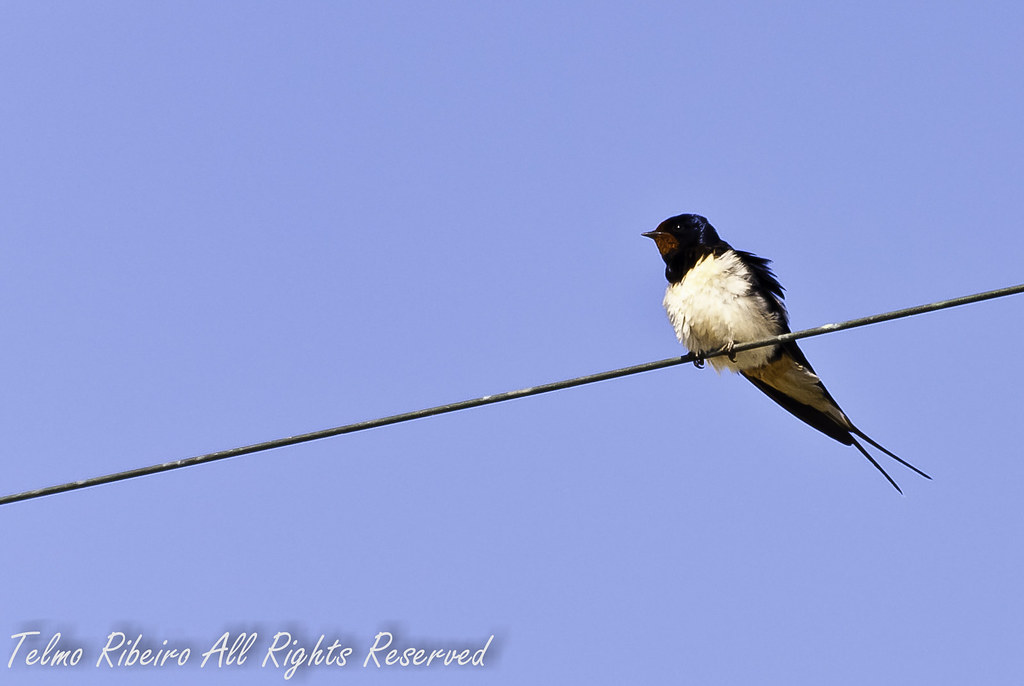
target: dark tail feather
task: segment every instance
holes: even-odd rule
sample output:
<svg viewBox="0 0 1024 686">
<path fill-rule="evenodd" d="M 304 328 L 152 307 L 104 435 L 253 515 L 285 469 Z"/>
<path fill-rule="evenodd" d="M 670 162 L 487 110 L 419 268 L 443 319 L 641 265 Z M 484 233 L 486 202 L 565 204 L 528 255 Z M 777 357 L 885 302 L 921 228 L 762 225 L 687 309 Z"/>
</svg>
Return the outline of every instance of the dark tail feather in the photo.
<svg viewBox="0 0 1024 686">
<path fill-rule="evenodd" d="M 851 437 L 852 443 L 870 462 L 877 470 L 881 472 L 893 487 L 902 495 L 904 494 L 901 489 L 893 479 L 881 466 L 866 450 L 857 440 Z M 891 455 L 890 453 L 865 437 L 864 438 L 887 453 Z M 901 462 L 904 461 L 895 458 Z"/>
<path fill-rule="evenodd" d="M 929 475 L 901 458 L 879 444 L 855 427 L 850 431 L 866 441 L 871 445 L 880 450 L 897 461 L 925 478 L 932 480 Z M 862 453 L 865 450 L 861 449 Z"/>
</svg>

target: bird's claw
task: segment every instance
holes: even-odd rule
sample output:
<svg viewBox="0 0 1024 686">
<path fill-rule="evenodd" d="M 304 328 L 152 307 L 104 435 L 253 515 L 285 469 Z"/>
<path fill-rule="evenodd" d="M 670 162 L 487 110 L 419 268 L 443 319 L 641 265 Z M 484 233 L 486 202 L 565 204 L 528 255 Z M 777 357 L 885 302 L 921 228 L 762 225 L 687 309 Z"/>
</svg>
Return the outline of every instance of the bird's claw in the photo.
<svg viewBox="0 0 1024 686">
<path fill-rule="evenodd" d="M 736 354 L 734 351 L 735 344 L 731 342 L 714 352 L 714 354 L 719 354 L 724 353 L 732 363 L 736 363 Z M 703 369 L 705 365 L 707 353 L 702 351 L 695 353 L 695 358 L 693 361 L 693 365 L 699 369 Z"/>
</svg>

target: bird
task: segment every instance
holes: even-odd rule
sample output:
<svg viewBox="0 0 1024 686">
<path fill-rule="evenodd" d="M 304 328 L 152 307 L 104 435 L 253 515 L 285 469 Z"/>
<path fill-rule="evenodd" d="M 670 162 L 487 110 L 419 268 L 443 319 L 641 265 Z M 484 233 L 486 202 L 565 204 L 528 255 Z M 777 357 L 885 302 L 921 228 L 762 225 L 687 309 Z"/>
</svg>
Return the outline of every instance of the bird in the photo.
<svg viewBox="0 0 1024 686">
<path fill-rule="evenodd" d="M 733 353 L 734 345 L 773 337 L 790 332 L 788 313 L 784 303 L 784 290 L 770 266 L 771 261 L 748 252 L 737 250 L 723 240 L 705 217 L 697 214 L 681 214 L 667 219 L 643 236 L 653 239 L 666 265 L 665 273 L 668 283 L 663 305 L 679 341 L 697 356 L 693 364 L 703 368 L 705 355 L 723 353 L 707 359 L 719 373 L 724 369 L 740 374 L 780 406 L 815 429 L 844 445 L 852 445 L 876 468 L 902 496 L 903 490 L 857 439 L 861 439 L 925 478 L 930 476 L 875 441 L 855 426 L 828 391 L 794 340 Z"/>
</svg>

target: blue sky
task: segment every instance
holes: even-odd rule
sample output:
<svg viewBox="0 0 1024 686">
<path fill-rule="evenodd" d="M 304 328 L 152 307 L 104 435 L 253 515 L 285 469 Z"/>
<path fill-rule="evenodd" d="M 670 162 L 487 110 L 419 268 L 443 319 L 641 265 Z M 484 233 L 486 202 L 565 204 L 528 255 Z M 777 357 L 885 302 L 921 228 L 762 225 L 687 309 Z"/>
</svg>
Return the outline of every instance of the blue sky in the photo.
<svg viewBox="0 0 1024 686">
<path fill-rule="evenodd" d="M 677 212 L 704 213 L 732 245 L 774 259 L 796 329 L 1023 282 L 1024 10 L 1018 3 L 366 3 L 19 3 L 0 7 L 0 307 L 4 494 L 681 354 L 661 307 L 663 264 L 643 232 Z M 1016 297 L 808 340 L 802 347 L 846 412 L 865 432 L 933 475 L 931 483 L 889 462 L 907 497 L 899 497 L 863 458 L 795 420 L 741 379 L 686 366 L 0 508 L 4 555 L 0 567 L 0 668 L 22 683 L 282 683 L 284 670 L 258 666 L 275 633 L 289 631 L 309 649 L 321 635 L 354 648 L 348 666 L 299 669 L 301 683 L 348 683 L 1019 684 L 1024 675 L 1024 577 L 1020 392 L 1023 299 Z M 483 668 L 362 668 L 367 651 L 382 630 L 401 648 L 479 647 L 493 634 Z M 194 653 L 185 667 L 112 669 L 93 666 L 114 631 Z M 257 632 L 253 656 L 241 668 L 199 669 L 200 656 L 225 632 Z M 26 666 L 22 657 L 57 632 L 85 656 L 74 669 Z M 18 632 L 40 631 L 8 668 Z"/>
</svg>

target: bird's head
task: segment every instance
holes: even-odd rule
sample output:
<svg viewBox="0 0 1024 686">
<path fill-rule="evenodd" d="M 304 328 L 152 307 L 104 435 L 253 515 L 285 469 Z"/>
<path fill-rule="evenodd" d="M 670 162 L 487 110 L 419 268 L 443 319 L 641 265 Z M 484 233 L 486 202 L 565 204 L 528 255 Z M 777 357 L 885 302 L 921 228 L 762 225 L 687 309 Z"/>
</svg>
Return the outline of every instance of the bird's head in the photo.
<svg viewBox="0 0 1024 686">
<path fill-rule="evenodd" d="M 668 262 L 681 253 L 695 249 L 704 248 L 713 248 L 723 243 L 714 228 L 705 217 L 694 214 L 682 214 L 665 220 L 653 231 L 641 234 L 654 240 L 663 258 Z"/>
</svg>

